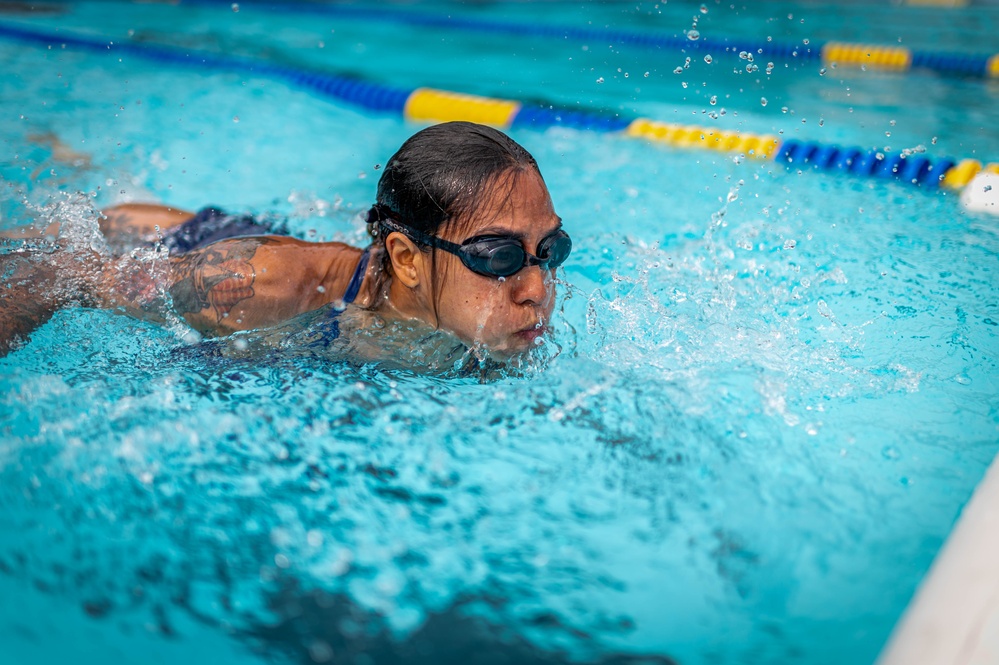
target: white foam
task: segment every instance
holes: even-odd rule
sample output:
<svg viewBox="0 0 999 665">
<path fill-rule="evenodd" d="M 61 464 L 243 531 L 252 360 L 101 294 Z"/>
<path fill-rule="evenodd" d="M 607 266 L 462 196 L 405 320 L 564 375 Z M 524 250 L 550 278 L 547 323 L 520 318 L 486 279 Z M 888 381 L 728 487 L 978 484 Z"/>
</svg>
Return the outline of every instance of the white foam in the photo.
<svg viewBox="0 0 999 665">
<path fill-rule="evenodd" d="M 964 208 L 972 212 L 981 212 L 999 216 L 999 173 L 981 172 L 975 176 L 962 192 L 960 200 Z"/>
</svg>

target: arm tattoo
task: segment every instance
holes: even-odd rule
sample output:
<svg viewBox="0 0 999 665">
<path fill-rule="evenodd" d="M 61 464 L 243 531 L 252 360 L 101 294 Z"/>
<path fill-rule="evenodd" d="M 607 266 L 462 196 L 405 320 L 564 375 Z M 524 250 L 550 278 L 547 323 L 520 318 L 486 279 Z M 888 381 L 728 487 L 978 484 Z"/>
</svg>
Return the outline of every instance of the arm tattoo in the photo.
<svg viewBox="0 0 999 665">
<path fill-rule="evenodd" d="M 221 242 L 186 254 L 174 260 L 173 265 L 175 280 L 170 289 L 175 308 L 180 314 L 197 313 L 209 308 L 214 312 L 217 324 L 221 322 L 237 303 L 254 296 L 255 267 L 250 262 L 258 247 L 267 241 L 261 238 Z"/>
</svg>

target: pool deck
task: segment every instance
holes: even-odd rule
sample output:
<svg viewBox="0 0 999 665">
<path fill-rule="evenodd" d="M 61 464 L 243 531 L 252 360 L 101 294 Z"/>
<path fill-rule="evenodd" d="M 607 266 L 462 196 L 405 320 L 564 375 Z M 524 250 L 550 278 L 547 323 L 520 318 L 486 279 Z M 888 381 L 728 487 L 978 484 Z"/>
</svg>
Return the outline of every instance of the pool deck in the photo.
<svg viewBox="0 0 999 665">
<path fill-rule="evenodd" d="M 876 665 L 999 665 L 999 455 L 990 466 L 916 594 L 894 631 Z"/>
</svg>

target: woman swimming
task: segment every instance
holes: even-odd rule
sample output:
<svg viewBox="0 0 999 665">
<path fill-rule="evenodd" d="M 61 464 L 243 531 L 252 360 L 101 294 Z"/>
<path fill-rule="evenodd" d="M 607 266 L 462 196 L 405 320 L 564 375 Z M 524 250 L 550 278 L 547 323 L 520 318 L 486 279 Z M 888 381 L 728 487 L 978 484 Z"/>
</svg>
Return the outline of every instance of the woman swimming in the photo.
<svg viewBox="0 0 999 665">
<path fill-rule="evenodd" d="M 231 217 L 211 207 L 195 214 L 153 205 L 125 204 L 106 210 L 100 226 L 110 246 L 154 240 L 159 229 L 169 260 L 141 264 L 128 255 L 109 260 L 100 256 L 51 256 L 45 267 L 17 267 L 0 294 L 0 355 L 7 352 L 62 305 L 77 304 L 119 309 L 139 318 L 165 321 L 163 295 L 168 292 L 171 311 L 200 333 L 212 337 L 270 328 L 304 315 L 313 325 L 311 343 L 330 343 L 345 331 L 382 327 L 385 321 L 447 332 L 465 346 L 502 361 L 526 352 L 545 334 L 554 304 L 554 270 L 567 259 L 571 246 L 533 156 L 499 130 L 467 122 L 452 122 L 426 128 L 408 139 L 386 165 L 366 221 L 374 240 L 365 251 L 340 243 L 313 243 L 269 233 L 253 219 Z"/>
</svg>

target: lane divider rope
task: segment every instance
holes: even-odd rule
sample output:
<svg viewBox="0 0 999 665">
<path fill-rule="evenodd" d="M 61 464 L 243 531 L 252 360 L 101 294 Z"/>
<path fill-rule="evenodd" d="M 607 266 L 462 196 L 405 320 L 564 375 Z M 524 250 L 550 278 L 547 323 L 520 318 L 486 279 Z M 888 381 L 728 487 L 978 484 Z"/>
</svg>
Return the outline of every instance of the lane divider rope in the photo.
<svg viewBox="0 0 999 665">
<path fill-rule="evenodd" d="M 929 188 L 962 189 L 982 170 L 999 173 L 999 163 L 983 164 L 976 160 L 932 159 L 920 154 L 888 154 L 877 151 L 745 132 L 661 122 L 646 118 L 628 118 L 610 111 L 569 109 L 541 103 L 527 103 L 423 87 L 406 90 L 349 76 L 314 71 L 224 54 L 186 50 L 143 43 L 118 43 L 62 31 L 51 33 L 0 21 L 0 37 L 53 48 L 77 48 L 91 52 L 134 56 L 161 63 L 274 78 L 368 111 L 395 113 L 415 122 L 437 122 L 467 120 L 506 129 L 517 128 L 545 129 L 554 126 L 606 133 L 616 133 L 681 148 L 729 152 L 760 160 L 771 160 L 790 168 L 816 170 L 895 180 Z"/>
</svg>

